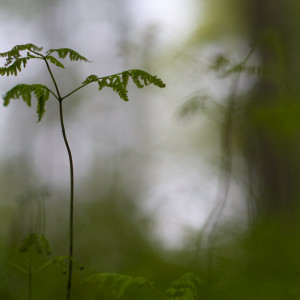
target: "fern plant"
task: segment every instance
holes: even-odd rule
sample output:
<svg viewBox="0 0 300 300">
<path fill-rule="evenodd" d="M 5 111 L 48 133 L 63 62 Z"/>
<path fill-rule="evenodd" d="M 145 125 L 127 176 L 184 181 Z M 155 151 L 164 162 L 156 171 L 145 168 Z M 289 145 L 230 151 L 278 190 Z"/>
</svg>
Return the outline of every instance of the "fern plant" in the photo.
<svg viewBox="0 0 300 300">
<path fill-rule="evenodd" d="M 33 286 L 32 282 L 33 276 L 40 272 L 51 264 L 57 265 L 61 270 L 63 275 L 67 273 L 67 265 L 69 261 L 72 261 L 75 266 L 78 270 L 82 270 L 85 268 L 72 258 L 68 256 L 59 256 L 49 259 L 40 266 L 35 266 L 33 259 L 33 255 L 51 255 L 51 251 L 49 243 L 47 239 L 44 234 L 38 233 L 31 233 L 23 240 L 19 248 L 19 252 L 27 255 L 27 259 L 28 263 L 26 268 L 18 263 L 17 263 L 12 260 L 8 260 L 6 263 L 8 267 L 13 268 L 19 271 L 27 276 L 28 282 L 28 300 L 31 300 L 33 297 Z"/>
<path fill-rule="evenodd" d="M 35 254 L 42 255 L 40 254 L 50 255 L 51 253 L 50 247 L 48 241 L 44 235 L 37 233 L 32 233 L 23 240 L 19 250 L 22 253 L 27 254 L 27 258 L 28 262 L 27 267 L 21 266 L 20 264 L 16 263 L 11 260 L 7 261 L 7 265 L 14 268 L 18 270 L 27 276 L 28 282 L 28 299 L 31 300 L 33 292 L 32 289 L 32 281 L 33 275 L 38 273 L 50 264 L 50 261 L 49 261 L 38 267 L 35 267 L 33 263 L 33 255 Z"/>
<path fill-rule="evenodd" d="M 103 288 L 108 287 L 112 289 L 114 295 L 118 297 L 119 298 L 123 297 L 126 291 L 131 287 L 135 287 L 139 288 L 144 285 L 152 287 L 152 283 L 146 280 L 145 278 L 141 277 L 134 277 L 127 275 L 120 274 L 114 273 L 99 273 L 88 276 L 85 281 L 88 283 L 95 284 L 100 288 Z"/>
<path fill-rule="evenodd" d="M 182 276 L 174 280 L 170 283 L 169 287 L 165 293 L 156 288 L 154 284 L 142 277 L 132 277 L 132 276 L 114 273 L 98 273 L 91 275 L 86 278 L 86 283 L 96 284 L 99 288 L 103 288 L 107 287 L 111 289 L 115 295 L 119 298 L 123 297 L 125 293 L 130 287 L 134 287 L 139 288 L 142 286 L 147 286 L 164 299 L 169 300 L 199 300 L 200 298 L 199 292 L 203 284 L 202 279 L 192 272 L 188 272 L 183 274 Z"/>
<path fill-rule="evenodd" d="M 61 95 L 57 82 L 50 66 L 54 65 L 56 67 L 64 69 L 65 67 L 59 59 L 64 59 L 68 57 L 71 61 L 89 62 L 89 60 L 75 51 L 69 48 L 51 49 L 42 54 L 42 48 L 30 43 L 23 45 L 17 45 L 9 51 L 0 54 L 0 57 L 6 60 L 3 67 L 0 68 L 0 75 L 15 76 L 24 69 L 29 61 L 35 59 L 42 60 L 45 64 L 54 85 L 54 90 L 42 84 L 18 84 L 11 89 L 3 96 L 4 106 L 9 105 L 10 101 L 14 99 L 22 98 L 27 105 L 31 106 L 31 99 L 33 94 L 37 101 L 37 114 L 38 122 L 42 120 L 45 112 L 45 105 L 49 98 L 50 94 L 57 100 L 59 105 L 60 123 L 64 141 L 68 154 L 70 169 L 70 179 L 69 236 L 69 256 L 67 294 L 67 300 L 71 299 L 72 274 L 73 270 L 73 251 L 74 203 L 74 179 L 73 160 L 70 147 L 66 135 L 63 116 L 63 100 L 67 98 L 82 88 L 94 82 L 98 84 L 99 92 L 105 87 L 111 88 L 125 101 L 129 101 L 127 88 L 130 77 L 134 84 L 139 88 L 152 84 L 161 88 L 165 87 L 165 83 L 159 78 L 141 70 L 135 69 L 124 71 L 120 73 L 102 77 L 95 75 L 88 76 L 77 88 L 65 95 Z"/>
</svg>

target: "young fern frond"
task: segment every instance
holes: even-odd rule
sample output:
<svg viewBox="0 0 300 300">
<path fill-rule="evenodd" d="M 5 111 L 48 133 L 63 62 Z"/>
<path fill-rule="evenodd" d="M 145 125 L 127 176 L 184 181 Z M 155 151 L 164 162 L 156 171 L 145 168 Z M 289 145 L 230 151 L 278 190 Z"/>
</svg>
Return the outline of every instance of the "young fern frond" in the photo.
<svg viewBox="0 0 300 300">
<path fill-rule="evenodd" d="M 17 99 L 22 98 L 25 103 L 30 107 L 31 105 L 31 93 L 33 93 L 37 100 L 38 104 L 37 103 L 37 107 L 38 123 L 42 118 L 45 112 L 45 104 L 46 102 L 49 98 L 49 93 L 52 92 L 49 88 L 44 85 L 38 84 L 34 84 L 30 85 L 26 84 L 18 84 L 6 93 L 3 97 L 4 102 L 4 106 L 8 106 L 8 105 L 12 99 Z"/>
<path fill-rule="evenodd" d="M 10 65 L 13 61 L 21 57 L 20 51 L 26 51 L 24 50 L 40 52 L 43 48 L 41 47 L 39 47 L 31 43 L 27 43 L 29 44 L 22 45 L 18 45 L 14 46 L 11 50 L 6 52 L 0 53 L 0 57 L 6 58 L 6 61 L 5 66 L 6 66 Z"/>
<path fill-rule="evenodd" d="M 24 239 L 20 248 L 20 252 L 26 252 L 33 248 L 38 254 L 42 254 L 43 252 L 48 255 L 52 254 L 51 253 L 50 246 L 48 241 L 46 237 L 42 234 L 36 233 L 32 233 Z"/>
<path fill-rule="evenodd" d="M 0 70 L 0 75 L 2 76 L 6 75 L 8 76 L 13 75 L 17 76 L 18 71 L 20 72 L 21 70 L 22 64 L 24 69 L 27 63 L 27 61 L 32 57 L 23 57 L 25 58 L 20 58 L 15 60 L 15 62 L 10 65 L 6 67 L 1 67 Z"/>
<path fill-rule="evenodd" d="M 17 76 L 18 70 L 20 73 L 21 69 L 21 65 L 25 68 L 28 60 L 32 58 L 38 58 L 28 53 L 30 52 L 27 52 L 27 56 L 23 57 L 20 53 L 22 51 L 27 50 L 32 52 L 33 51 L 38 52 L 42 50 L 42 48 L 38 47 L 33 44 L 27 44 L 23 45 L 18 45 L 14 47 L 9 51 L 2 53 L 0 53 L 0 57 L 2 57 L 6 59 L 5 66 L 0 68 L 0 74 L 1 76 L 8 75 L 6 76 L 13 75 Z"/>
<path fill-rule="evenodd" d="M 71 49 L 67 48 L 61 48 L 57 49 L 51 49 L 47 51 L 47 58 L 50 54 L 55 53 L 57 53 L 58 56 L 63 59 L 68 55 L 69 55 L 69 59 L 72 61 L 80 61 L 89 62 L 89 60 L 81 55 L 75 51 Z"/>
<path fill-rule="evenodd" d="M 133 70 L 125 71 L 125 73 L 128 72 L 128 75 L 131 76 L 132 79 L 135 84 L 138 88 L 141 88 L 150 84 L 152 84 L 161 88 L 163 88 L 166 86 L 164 82 L 159 78 L 156 76 L 151 75 L 148 73 L 142 70 L 136 69 Z M 142 80 L 144 81 L 143 84 L 139 81 Z"/>
<path fill-rule="evenodd" d="M 117 92 L 121 99 L 125 100 L 123 101 L 127 101 L 129 100 L 128 96 L 128 92 L 122 81 L 122 80 L 119 75 L 115 76 L 114 75 L 101 79 L 97 80 L 98 86 L 99 86 L 99 90 L 100 92 L 103 88 L 104 87 L 108 87 L 112 88 L 115 92 Z"/>
<path fill-rule="evenodd" d="M 86 80 L 81 84 L 86 85 L 92 82 L 97 82 L 99 87 L 100 92 L 104 87 L 108 87 L 112 88 L 116 92 L 117 92 L 121 99 L 125 101 L 129 101 L 128 95 L 127 84 L 128 86 L 129 77 L 131 77 L 134 83 L 138 88 L 142 88 L 150 84 L 153 84 L 161 88 L 165 88 L 165 83 L 161 79 L 156 76 L 153 76 L 146 72 L 138 69 L 131 70 L 125 71 L 124 72 L 108 76 L 102 77 L 97 77 L 97 75 L 91 75 L 86 78 Z"/>
<path fill-rule="evenodd" d="M 133 81 L 138 88 L 142 88 L 150 84 L 153 84 L 161 88 L 164 88 L 165 86 L 165 85 L 161 79 L 156 76 L 153 76 L 146 72 L 141 70 L 132 70 L 128 71 Z M 141 79 L 143 82 L 142 84 L 140 81 Z"/>
<path fill-rule="evenodd" d="M 43 49 L 31 44 L 18 45 L 8 52 L 0 53 L 0 57 L 7 59 L 4 67 L 0 68 L 0 75 L 17 75 L 18 71 L 21 71 L 21 66 L 25 67 L 29 59 L 37 58 L 44 61 L 55 87 L 56 94 L 46 86 L 41 84 L 18 84 L 6 93 L 3 98 L 4 102 L 4 107 L 8 105 L 12 99 L 22 98 L 27 105 L 31 107 L 31 98 L 32 92 L 37 99 L 37 110 L 38 120 L 40 122 L 45 112 L 45 106 L 46 102 L 49 98 L 50 93 L 58 100 L 59 104 L 60 120 L 63 138 L 65 143 L 69 158 L 70 172 L 70 199 L 69 238 L 69 256 L 59 257 L 52 261 L 63 268 L 63 272 L 67 272 L 67 262 L 69 265 L 68 272 L 67 295 L 67 300 L 71 300 L 71 292 L 73 265 L 80 269 L 84 268 L 73 259 L 74 211 L 74 176 L 72 155 L 66 135 L 63 118 L 63 111 L 62 104 L 63 100 L 85 86 L 93 82 L 97 82 L 100 90 L 106 87 L 112 88 L 124 101 L 128 101 L 128 91 L 127 89 L 129 77 L 131 77 L 135 85 L 139 88 L 152 84 L 162 88 L 166 86 L 161 79 L 144 71 L 135 69 L 112 75 L 103 77 L 99 77 L 95 75 L 88 76 L 81 86 L 80 86 L 62 98 L 56 81 L 48 62 L 60 68 L 64 68 L 64 65 L 51 54 L 56 54 L 59 58 L 63 59 L 69 56 L 70 61 L 80 61 L 89 62 L 87 59 L 75 51 L 67 48 L 53 49 L 48 50 L 45 55 L 38 53 Z M 93 277 L 90 277 L 89 282 L 94 282 L 103 285 L 110 282 L 116 287 L 117 295 L 122 296 L 127 288 L 132 285 L 140 286 L 144 284 L 152 285 L 143 278 L 114 274 L 97 274 Z M 40 251 L 44 247 L 48 248 L 43 238 L 32 235 L 24 243 L 23 248 L 25 252 L 32 244 Z M 28 50 L 27 56 L 21 56 L 20 51 Z M 29 272 L 30 287 L 32 272 Z"/>
</svg>

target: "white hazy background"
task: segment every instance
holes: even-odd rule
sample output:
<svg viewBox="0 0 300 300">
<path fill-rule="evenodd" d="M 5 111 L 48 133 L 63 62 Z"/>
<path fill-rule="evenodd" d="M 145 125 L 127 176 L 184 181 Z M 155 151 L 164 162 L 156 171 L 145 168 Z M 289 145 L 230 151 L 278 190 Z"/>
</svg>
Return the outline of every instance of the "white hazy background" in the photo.
<svg viewBox="0 0 300 300">
<path fill-rule="evenodd" d="M 202 1 L 196 0 L 71 0 L 40 1 L 36 0 L 0 0 L 1 7 L 0 30 L 0 52 L 5 52 L 17 44 L 33 43 L 46 49 L 68 47 L 92 60 L 91 64 L 65 61 L 66 71 L 54 70 L 57 77 L 64 81 L 63 94 L 73 89 L 90 74 L 104 75 L 116 73 L 126 69 L 139 68 L 161 77 L 167 85 L 165 89 L 150 86 L 138 91 L 133 85 L 129 89 L 129 103 L 122 102 L 114 92 L 107 89 L 99 94 L 96 86 L 89 86 L 64 103 L 66 128 L 75 161 L 76 202 L 86 201 L 82 192 L 88 189 L 89 183 L 85 181 L 89 173 L 98 169 L 107 174 L 99 180 L 99 194 L 105 186 L 105 180 L 118 173 L 126 186 L 132 186 L 139 195 L 138 205 L 141 215 L 151 216 L 153 223 L 148 237 L 160 240 L 167 247 L 182 247 L 188 232 L 199 230 L 215 204 L 215 197 L 220 187 L 218 181 L 219 145 L 218 124 L 203 113 L 188 119 L 180 119 L 179 114 L 181 106 L 192 96 L 204 91 L 213 95 L 220 102 L 227 92 L 229 83 L 217 79 L 207 71 L 210 57 L 219 51 L 219 46 L 213 45 L 189 49 L 188 42 L 196 29 L 201 25 L 203 9 Z M 58 123 L 58 114 L 56 102 L 52 99 L 47 102 L 45 116 L 41 123 L 36 123 L 35 105 L 30 109 L 18 100 L 6 107 L 0 108 L 0 158 L 2 165 L 10 161 L 9 169 L 27 167 L 18 165 L 18 156 L 26 155 L 28 164 L 33 165 L 36 173 L 34 178 L 22 178 L 24 185 L 45 186 L 67 190 L 69 175 L 68 163 Z M 52 84 L 44 67 L 40 62 L 31 62 L 19 77 L 0 78 L 0 90 L 2 95 L 17 83 L 35 83 Z M 238 202 L 242 192 L 235 183 L 223 216 L 228 217 L 243 215 L 244 206 Z M 7 198 L 1 200 L 2 207 L 14 206 L 14 199 L 20 191 L 11 187 L 5 187 L 10 190 Z"/>
</svg>

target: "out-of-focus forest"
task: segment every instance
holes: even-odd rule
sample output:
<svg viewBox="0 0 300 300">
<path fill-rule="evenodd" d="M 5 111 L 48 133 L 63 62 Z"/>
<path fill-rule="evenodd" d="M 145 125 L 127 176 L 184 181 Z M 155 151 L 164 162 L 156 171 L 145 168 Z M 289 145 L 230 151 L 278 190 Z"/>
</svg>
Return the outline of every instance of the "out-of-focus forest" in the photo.
<svg viewBox="0 0 300 300">
<path fill-rule="evenodd" d="M 163 79 L 167 88 L 146 87 L 141 90 L 131 85 L 129 89 L 130 102 L 124 102 L 109 89 L 98 92 L 96 86 L 88 86 L 64 101 L 65 123 L 74 160 L 75 182 L 75 218 L 74 259 L 85 268 L 73 272 L 72 299 L 118 299 L 121 283 L 98 285 L 85 280 L 94 273 L 115 273 L 146 279 L 151 283 L 138 288 L 125 283 L 123 299 L 246 299 L 300 299 L 300 223 L 299 218 L 300 188 L 300 105 L 298 75 L 300 68 L 298 35 L 300 31 L 300 3 L 292 0 L 243 0 L 136 1 L 116 0 L 39 0 L 1 0 L 0 52 L 7 51 L 17 44 L 33 43 L 46 49 L 72 48 L 89 59 L 92 63 L 66 62 L 66 70 L 55 69 L 54 73 L 64 94 L 75 88 L 90 74 L 107 75 L 130 69 L 143 69 Z M 68 159 L 61 134 L 56 99 L 49 99 L 42 122 L 36 123 L 35 101 L 30 109 L 19 99 L 0 109 L 0 221 L 0 300 L 33 299 L 65 299 L 67 277 L 58 263 L 38 269 L 54 257 L 68 255 L 69 172 Z M 18 77 L 0 77 L 1 96 L 17 83 L 39 83 L 51 86 L 52 82 L 44 66 L 37 61 L 30 64 Z M 48 238 L 52 254 L 37 253 L 39 249 L 22 252 L 22 242 L 30 233 L 40 233 Z M 30 287 L 28 281 L 27 267 L 34 270 Z M 144 281 L 137 278 L 136 285 Z"/>
</svg>

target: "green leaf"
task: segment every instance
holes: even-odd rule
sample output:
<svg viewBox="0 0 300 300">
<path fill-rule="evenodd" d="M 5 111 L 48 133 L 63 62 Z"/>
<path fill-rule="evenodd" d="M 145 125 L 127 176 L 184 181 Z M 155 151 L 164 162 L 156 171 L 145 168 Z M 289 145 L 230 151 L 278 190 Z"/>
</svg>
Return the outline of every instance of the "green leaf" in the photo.
<svg viewBox="0 0 300 300">
<path fill-rule="evenodd" d="M 94 81 L 97 81 L 98 80 L 98 76 L 96 75 L 92 75 L 88 76 L 85 80 L 85 81 L 82 82 L 82 84 L 86 84 L 90 83 Z"/>
<path fill-rule="evenodd" d="M 122 73 L 122 82 L 125 89 L 127 87 L 130 75 L 129 72 L 125 72 L 127 71 L 123 72 Z"/>
<path fill-rule="evenodd" d="M 126 86 L 124 86 L 124 84 L 120 76 L 121 75 L 111 75 L 113 76 L 106 77 L 101 80 L 101 79 L 98 80 L 99 90 L 99 91 L 105 86 L 112 88 L 114 91 L 118 93 L 119 97 L 125 101 L 128 101 L 128 92 Z"/>
<path fill-rule="evenodd" d="M 47 58 L 50 62 L 58 67 L 63 68 L 65 68 L 63 64 L 54 57 L 52 56 L 47 56 Z"/>
<path fill-rule="evenodd" d="M 16 59 L 20 57 L 21 56 L 20 52 L 25 50 L 39 52 L 44 48 L 40 47 L 39 47 L 31 43 L 27 43 L 29 44 L 22 45 L 18 45 L 14 46 L 11 50 L 6 52 L 0 53 L 0 57 L 4 57 L 8 59 L 9 61 L 12 59 Z"/>
<path fill-rule="evenodd" d="M 18 45 L 15 46 L 14 45 L 13 50 L 22 51 L 26 50 L 39 52 L 42 51 L 43 47 L 39 47 L 31 43 L 26 43 L 28 44 Z"/>
<path fill-rule="evenodd" d="M 164 88 L 166 85 L 161 79 L 156 76 L 153 76 L 146 72 L 141 70 L 136 69 L 134 70 L 127 71 L 131 77 L 133 81 L 138 88 L 141 88 L 150 84 L 156 85 L 157 86 L 161 88 Z M 139 81 L 143 80 L 143 84 Z"/>
<path fill-rule="evenodd" d="M 121 298 L 129 287 L 134 286 L 138 288 L 144 285 L 150 285 L 152 284 L 145 279 L 146 278 L 140 277 L 132 277 L 132 276 L 113 273 L 99 273 L 88 276 L 85 281 L 89 283 L 93 283 L 97 285 L 98 287 L 102 288 L 106 287 L 111 288 L 114 294 L 119 298 Z"/>
<path fill-rule="evenodd" d="M 22 64 L 23 65 L 24 69 L 26 65 L 28 60 L 32 58 L 30 57 L 26 57 L 24 58 L 20 58 L 16 60 L 10 65 L 6 67 L 1 67 L 0 70 L 0 75 L 2 76 L 6 75 L 8 76 L 13 75 L 17 76 L 18 70 L 20 73 L 21 69 Z"/>
<path fill-rule="evenodd" d="M 131 77 L 134 83 L 138 88 L 142 88 L 147 85 L 152 84 L 162 88 L 166 86 L 164 82 L 159 78 L 157 76 L 153 76 L 146 72 L 138 69 L 133 69 L 135 70 L 130 70 L 120 73 L 108 76 L 102 77 L 98 77 L 95 75 L 91 75 L 87 77 L 83 84 L 87 84 L 91 82 L 98 82 L 99 92 L 105 87 L 111 87 L 114 91 L 118 93 L 119 97 L 125 101 L 129 101 L 128 95 L 127 84 L 128 86 L 129 77 Z"/>
<path fill-rule="evenodd" d="M 57 49 L 51 49 L 47 51 L 48 56 L 49 55 L 52 53 L 56 52 L 60 58 L 64 59 L 68 54 L 71 61 L 80 61 L 89 62 L 89 60 L 81 55 L 75 51 L 71 49 L 67 48 L 61 48 Z"/>
<path fill-rule="evenodd" d="M 38 47 L 33 44 L 27 44 L 23 45 L 17 45 L 11 49 L 12 50 L 6 52 L 0 53 L 0 57 L 7 59 L 3 67 L 0 68 L 0 74 L 1 76 L 5 75 L 9 76 L 10 75 L 14 75 L 16 76 L 18 71 L 21 71 L 21 66 L 25 67 L 27 63 L 27 61 L 33 58 L 37 58 L 28 52 L 26 57 L 21 57 L 21 51 L 26 51 L 24 50 L 38 52 L 42 50 L 42 48 Z"/>
<path fill-rule="evenodd" d="M 45 112 L 45 104 L 49 97 L 50 90 L 46 86 L 39 84 L 34 84 L 30 85 L 26 84 L 18 84 L 6 93 L 3 97 L 4 102 L 4 106 L 7 106 L 10 102 L 10 100 L 15 99 L 22 98 L 25 103 L 30 107 L 31 105 L 31 93 L 33 93 L 36 98 L 38 103 L 37 108 L 38 121 L 42 121 L 41 120 Z"/>
</svg>

